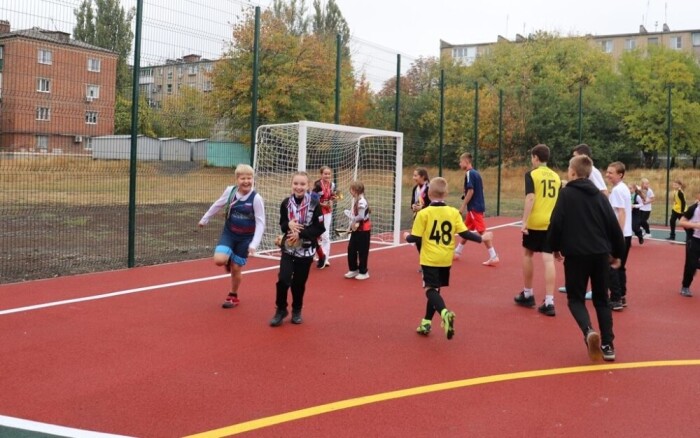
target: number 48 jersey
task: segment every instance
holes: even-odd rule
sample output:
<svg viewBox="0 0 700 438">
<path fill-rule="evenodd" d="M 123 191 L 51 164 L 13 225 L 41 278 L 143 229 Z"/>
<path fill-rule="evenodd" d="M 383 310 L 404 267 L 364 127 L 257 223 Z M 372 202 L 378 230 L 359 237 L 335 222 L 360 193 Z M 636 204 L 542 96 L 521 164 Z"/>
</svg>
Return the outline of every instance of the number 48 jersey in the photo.
<svg viewBox="0 0 700 438">
<path fill-rule="evenodd" d="M 459 212 L 456 208 L 442 204 L 435 205 L 431 205 L 419 211 L 414 221 L 411 234 L 421 238 L 420 264 L 425 266 L 440 267 L 446 267 L 451 266 L 455 247 L 455 234 L 468 231 Z"/>
<path fill-rule="evenodd" d="M 525 195 L 534 194 L 535 199 L 527 224 L 527 229 L 545 231 L 548 229 L 552 212 L 556 203 L 561 185 L 561 180 L 557 173 L 546 166 L 542 165 L 526 173 L 525 178 Z"/>
</svg>

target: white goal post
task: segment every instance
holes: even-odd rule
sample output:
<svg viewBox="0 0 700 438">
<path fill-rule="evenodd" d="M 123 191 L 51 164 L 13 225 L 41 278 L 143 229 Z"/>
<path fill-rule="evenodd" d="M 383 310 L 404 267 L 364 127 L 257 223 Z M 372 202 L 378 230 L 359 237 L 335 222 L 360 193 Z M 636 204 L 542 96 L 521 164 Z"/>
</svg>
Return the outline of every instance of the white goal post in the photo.
<svg viewBox="0 0 700 438">
<path fill-rule="evenodd" d="M 347 228 L 348 222 L 342 211 L 350 208 L 351 199 L 349 191 L 350 183 L 358 179 L 365 185 L 365 194 L 371 210 L 372 230 L 372 241 L 395 245 L 400 244 L 403 133 L 308 121 L 294 123 L 262 125 L 257 129 L 254 155 L 255 183 L 256 190 L 264 198 L 266 213 L 266 227 L 263 239 L 258 251 L 262 253 L 275 251 L 274 239 L 280 233 L 279 222 L 280 205 L 283 199 L 290 195 L 292 175 L 298 171 L 306 171 L 309 175 L 311 188 L 320 175 L 320 166 L 330 166 L 337 189 L 344 197 L 335 203 L 333 210 L 333 223 L 331 227 L 331 240 L 340 240 L 348 237 L 334 233 L 334 229 Z"/>
</svg>

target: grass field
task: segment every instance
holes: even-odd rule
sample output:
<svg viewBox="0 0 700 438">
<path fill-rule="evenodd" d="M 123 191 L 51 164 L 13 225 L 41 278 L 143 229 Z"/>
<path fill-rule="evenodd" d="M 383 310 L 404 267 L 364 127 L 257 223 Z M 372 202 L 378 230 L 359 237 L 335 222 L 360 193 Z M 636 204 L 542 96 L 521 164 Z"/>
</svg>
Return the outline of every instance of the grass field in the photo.
<svg viewBox="0 0 700 438">
<path fill-rule="evenodd" d="M 0 209 L 3 219 L 1 226 L 0 283 L 122 268 L 126 268 L 129 218 L 129 163 L 124 161 L 101 161 L 85 158 L 49 156 L 0 160 Z M 201 216 L 227 185 L 234 183 L 232 169 L 209 167 L 194 163 L 142 162 L 137 165 L 135 235 L 135 265 L 145 265 L 209 257 L 218 238 L 221 224 L 216 220 L 202 230 L 196 226 Z M 484 181 L 488 216 L 496 215 L 517 217 L 521 215 L 524 195 L 523 178 L 526 168 L 502 168 L 500 188 L 500 208 L 497 209 L 498 170 L 490 167 L 481 171 Z M 643 177 L 648 178 L 656 195 L 651 221 L 656 224 L 664 224 L 666 211 L 666 172 L 662 170 L 632 170 L 624 180 L 637 182 Z M 413 167 L 403 171 L 402 206 L 402 228 L 410 228 L 411 218 L 410 203 Z M 459 207 L 464 173 L 459 170 L 444 170 L 443 175 L 448 181 L 450 189 L 447 203 Z M 679 178 L 687 184 L 686 194 L 692 201 L 694 191 L 700 188 L 700 173 L 696 170 L 673 170 L 670 179 Z M 391 214 L 390 208 L 376 208 L 374 215 Z M 430 176 L 438 176 L 437 168 L 428 168 Z M 276 205 L 279 200 L 268 199 Z M 287 191 L 280 185 L 280 193 Z M 338 187 L 346 192 L 348 187 Z"/>
</svg>

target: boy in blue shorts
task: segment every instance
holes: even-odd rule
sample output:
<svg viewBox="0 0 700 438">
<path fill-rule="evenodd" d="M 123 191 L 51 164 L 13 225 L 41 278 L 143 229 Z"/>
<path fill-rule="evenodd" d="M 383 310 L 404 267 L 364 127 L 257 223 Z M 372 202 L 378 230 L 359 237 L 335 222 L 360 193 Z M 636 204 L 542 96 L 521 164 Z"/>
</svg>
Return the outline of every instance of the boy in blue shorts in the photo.
<svg viewBox="0 0 700 438">
<path fill-rule="evenodd" d="M 231 308 L 239 305 L 238 291 L 242 278 L 242 267 L 246 264 L 248 255 L 254 253 L 261 241 L 265 226 L 265 215 L 263 198 L 253 189 L 254 181 L 254 172 L 252 166 L 240 164 L 236 167 L 235 174 L 237 185 L 227 187 L 217 201 L 215 201 L 199 222 L 199 227 L 204 227 L 209 221 L 221 208 L 226 207 L 226 220 L 218 243 L 215 249 L 214 261 L 217 266 L 224 266 L 231 274 L 231 290 L 222 305 L 223 308 Z"/>
<path fill-rule="evenodd" d="M 454 207 L 446 205 L 445 200 L 448 190 L 445 178 L 437 177 L 430 180 L 428 196 L 431 200 L 430 205 L 418 211 L 411 232 L 404 235 L 407 242 L 421 244 L 420 256 L 423 278 L 423 286 L 426 292 L 427 302 L 425 315 L 416 331 L 421 335 L 427 336 L 431 330 L 432 318 L 436 312 L 440 314 L 447 339 L 452 339 L 454 332 L 454 322 L 455 314 L 446 308 L 445 302 L 440 293 L 440 289 L 449 285 L 450 272 L 455 248 L 455 234 L 465 239 L 480 243 L 490 241 L 492 237 L 492 232 L 486 232 L 482 235 L 468 231 L 459 211 Z"/>
</svg>

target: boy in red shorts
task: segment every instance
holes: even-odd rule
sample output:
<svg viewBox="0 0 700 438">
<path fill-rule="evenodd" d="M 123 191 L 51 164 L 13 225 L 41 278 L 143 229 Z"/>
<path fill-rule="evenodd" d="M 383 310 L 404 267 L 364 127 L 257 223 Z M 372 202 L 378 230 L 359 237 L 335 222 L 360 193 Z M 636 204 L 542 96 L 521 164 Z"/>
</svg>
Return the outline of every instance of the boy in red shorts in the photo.
<svg viewBox="0 0 700 438">
<path fill-rule="evenodd" d="M 463 202 L 459 210 L 462 215 L 465 216 L 465 224 L 469 230 L 477 233 L 483 235 L 486 230 L 486 226 L 484 221 L 485 203 L 483 188 L 483 182 L 481 176 L 477 170 L 473 168 L 472 161 L 473 159 L 471 153 L 463 153 L 460 157 L 460 168 L 465 171 Z M 485 266 L 495 266 L 500 261 L 491 240 L 487 240 L 483 242 L 488 251 L 489 259 L 481 264 Z M 455 249 L 455 258 L 460 258 L 466 240 L 462 239 Z"/>
</svg>

